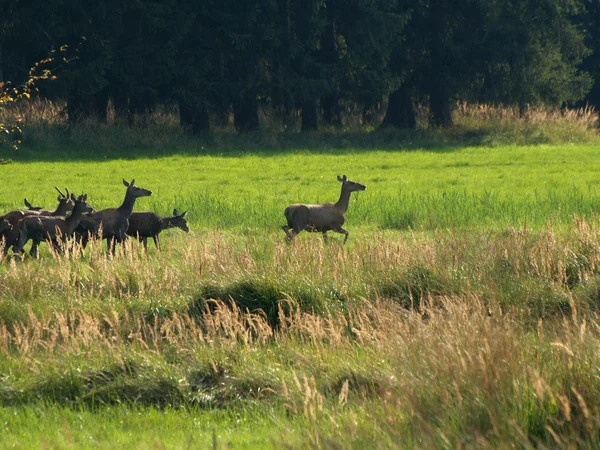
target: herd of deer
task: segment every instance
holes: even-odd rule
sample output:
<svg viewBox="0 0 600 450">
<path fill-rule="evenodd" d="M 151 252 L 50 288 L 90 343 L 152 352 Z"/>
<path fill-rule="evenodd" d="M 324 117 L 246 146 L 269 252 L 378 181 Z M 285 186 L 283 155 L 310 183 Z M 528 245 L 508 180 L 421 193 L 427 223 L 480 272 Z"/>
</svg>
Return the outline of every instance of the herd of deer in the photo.
<svg viewBox="0 0 600 450">
<path fill-rule="evenodd" d="M 45 210 L 40 207 L 34 207 L 25 198 L 25 204 L 28 209 L 12 211 L 0 217 L 0 240 L 4 241 L 3 252 L 6 257 L 11 246 L 14 253 L 22 253 L 26 243 L 32 239 L 31 256 L 37 258 L 38 245 L 44 240 L 57 252 L 62 252 L 68 239 L 74 239 L 85 248 L 90 238 L 106 239 L 109 252 L 114 254 L 117 243 L 122 244 L 128 235 L 137 238 L 147 251 L 147 238 L 152 237 L 157 248 L 160 248 L 158 236 L 163 229 L 178 227 L 188 233 L 189 229 L 185 218 L 186 212 L 180 213 L 175 209 L 172 217 L 162 217 L 152 212 L 133 212 L 135 200 L 140 197 L 151 196 L 152 192 L 123 179 L 123 183 L 127 188 L 124 201 L 118 208 L 112 208 L 96 211 L 87 202 L 86 193 L 76 197 L 67 190 L 65 194 L 55 187 L 59 193 L 58 200 L 59 204 L 55 210 Z M 303 230 L 322 233 L 327 242 L 327 231 L 334 231 L 345 235 L 344 244 L 348 238 L 348 231 L 343 228 L 351 192 L 367 189 L 364 185 L 351 181 L 345 176 L 336 178 L 342 183 L 341 195 L 337 202 L 314 205 L 306 204 L 294 204 L 287 207 L 284 213 L 288 223 L 282 227 L 288 242 Z"/>
</svg>

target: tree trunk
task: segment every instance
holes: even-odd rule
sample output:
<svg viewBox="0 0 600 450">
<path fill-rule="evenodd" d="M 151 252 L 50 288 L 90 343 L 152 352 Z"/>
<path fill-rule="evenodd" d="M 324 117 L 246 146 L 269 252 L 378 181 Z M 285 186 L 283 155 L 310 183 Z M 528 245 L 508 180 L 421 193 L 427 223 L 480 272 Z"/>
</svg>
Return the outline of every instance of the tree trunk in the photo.
<svg viewBox="0 0 600 450">
<path fill-rule="evenodd" d="M 180 123 L 183 128 L 188 132 L 195 135 L 209 131 L 210 127 L 208 109 L 206 103 L 203 101 L 193 104 L 180 99 L 179 105 Z"/>
<path fill-rule="evenodd" d="M 3 85 L 4 80 L 3 71 L 3 63 L 2 48 L 2 44 L 0 41 L 0 92 L 2 92 L 4 90 Z"/>
<path fill-rule="evenodd" d="M 443 85 L 445 80 L 437 80 L 436 85 L 432 86 L 430 92 L 430 125 L 435 128 L 446 127 L 450 127 L 453 125 L 452 114 L 452 109 L 448 91 Z"/>
<path fill-rule="evenodd" d="M 317 102 L 314 100 L 305 100 L 302 105 L 301 118 L 301 132 L 310 131 L 318 131 L 318 125 Z"/>
<path fill-rule="evenodd" d="M 339 100 L 339 95 L 337 91 L 332 92 L 332 93 L 325 95 L 321 99 L 321 105 L 323 112 L 323 118 L 326 123 L 337 128 L 341 127 L 342 123 L 341 116 L 341 108 Z"/>
<path fill-rule="evenodd" d="M 432 32 L 432 40 L 430 50 L 431 61 L 429 91 L 430 97 L 430 116 L 429 121 L 431 126 L 436 128 L 452 126 L 452 118 L 451 95 L 449 84 L 451 80 L 448 75 L 447 46 L 445 41 L 448 30 L 447 17 L 447 3 L 442 0 L 436 0 L 431 2 L 430 7 L 430 24 Z"/>
<path fill-rule="evenodd" d="M 388 128 L 416 129 L 416 111 L 410 90 L 408 87 L 403 86 L 390 94 L 387 111 L 383 121 L 380 126 L 381 129 Z"/>
<path fill-rule="evenodd" d="M 235 129 L 239 132 L 247 132 L 256 131 L 259 129 L 258 108 L 258 103 L 255 96 L 247 96 L 235 107 L 234 114 L 234 123 Z"/>
<path fill-rule="evenodd" d="M 339 57 L 338 52 L 338 48 L 336 40 L 336 26 L 333 5 L 328 4 L 327 13 L 327 23 L 321 36 L 321 61 L 326 67 L 336 64 Z M 323 113 L 323 119 L 327 124 L 337 128 L 342 126 L 340 99 L 340 94 L 334 79 L 334 85 L 331 91 L 321 97 L 320 102 Z"/>
<path fill-rule="evenodd" d="M 127 122 L 131 126 L 131 112 L 129 107 L 129 103 L 127 95 L 121 92 L 113 93 L 112 98 L 113 107 L 114 111 L 114 117 L 116 122 L 121 123 Z"/>
</svg>

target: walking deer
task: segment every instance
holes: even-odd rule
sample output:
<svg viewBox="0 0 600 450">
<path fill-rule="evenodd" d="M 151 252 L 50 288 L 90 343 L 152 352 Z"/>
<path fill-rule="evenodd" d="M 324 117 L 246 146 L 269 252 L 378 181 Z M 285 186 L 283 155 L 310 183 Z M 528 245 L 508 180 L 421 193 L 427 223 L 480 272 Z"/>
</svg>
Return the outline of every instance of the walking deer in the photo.
<svg viewBox="0 0 600 450">
<path fill-rule="evenodd" d="M 342 227 L 345 221 L 345 214 L 348 208 L 351 193 L 355 191 L 362 191 L 367 188 L 363 185 L 350 180 L 345 175 L 342 177 L 338 176 L 338 181 L 342 182 L 341 194 L 338 201 L 318 205 L 306 204 L 294 204 L 287 207 L 284 213 L 288 223 L 282 227 L 286 235 L 286 240 L 289 242 L 299 233 L 303 230 L 314 232 L 321 232 L 326 243 L 327 241 L 327 232 L 331 230 L 345 235 L 343 243 L 345 244 L 348 238 L 349 232 Z"/>
<path fill-rule="evenodd" d="M 71 237 L 79 222 L 84 213 L 92 211 L 92 208 L 86 203 L 87 199 L 87 195 L 82 195 L 76 198 L 71 193 L 71 198 L 74 204 L 72 213 L 68 216 L 52 216 L 34 215 L 26 217 L 20 220 L 18 224 L 18 229 L 19 237 L 14 249 L 15 253 L 21 252 L 25 244 L 31 239 L 33 242 L 30 252 L 31 257 L 37 258 L 37 249 L 41 241 L 46 241 L 52 244 L 56 250 L 61 251 L 65 240 Z"/>
<path fill-rule="evenodd" d="M 157 214 L 153 212 L 133 212 L 129 219 L 129 226 L 126 233 L 130 236 L 136 237 L 143 245 L 144 250 L 147 250 L 147 238 L 152 237 L 156 247 L 160 251 L 159 237 L 158 236 L 163 230 L 176 227 L 181 229 L 186 232 L 190 232 L 185 217 L 187 211 L 180 214 L 175 208 L 172 217 L 168 217 L 162 218 Z"/>
<path fill-rule="evenodd" d="M 18 210 L 12 211 L 3 216 L 12 226 L 11 230 L 4 231 L 1 235 L 4 239 L 4 246 L 3 251 L 4 255 L 8 255 L 8 251 L 12 245 L 13 247 L 13 252 L 16 252 L 14 246 L 19 238 L 18 225 L 19 221 L 26 217 L 33 216 L 64 216 L 73 209 L 73 205 L 72 201 L 68 196 L 68 189 L 66 189 L 67 195 L 64 195 L 56 186 L 55 188 L 59 193 L 58 199 L 59 203 L 57 207 L 54 211 L 42 210 Z"/>
<path fill-rule="evenodd" d="M 135 201 L 138 197 L 152 196 L 152 191 L 136 186 L 133 179 L 129 184 L 124 178 L 123 183 L 127 188 L 123 203 L 117 208 L 112 208 L 94 212 L 83 217 L 76 232 L 80 237 L 84 248 L 90 236 L 107 239 L 107 245 L 109 252 L 114 254 L 116 243 L 122 243 L 126 238 L 126 232 L 129 226 L 129 219 L 132 213 Z M 102 236 L 98 235 L 101 228 Z"/>
</svg>

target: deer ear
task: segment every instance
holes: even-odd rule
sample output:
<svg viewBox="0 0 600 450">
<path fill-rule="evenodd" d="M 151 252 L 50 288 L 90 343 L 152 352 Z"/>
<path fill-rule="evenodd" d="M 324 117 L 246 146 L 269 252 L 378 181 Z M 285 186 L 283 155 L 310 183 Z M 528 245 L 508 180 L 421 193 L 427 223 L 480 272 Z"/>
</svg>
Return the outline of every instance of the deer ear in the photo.
<svg viewBox="0 0 600 450">
<path fill-rule="evenodd" d="M 343 175 L 343 181 L 346 182 L 347 180 L 347 176 L 345 175 Z"/>
<path fill-rule="evenodd" d="M 179 216 L 179 213 L 177 209 L 174 209 L 173 212 L 173 216 Z"/>
<path fill-rule="evenodd" d="M 339 182 L 344 182 L 344 179 L 338 175 L 337 178 Z"/>
<path fill-rule="evenodd" d="M 130 181 L 130 186 L 133 186 L 135 184 L 135 180 L 133 178 L 131 182 Z"/>
<path fill-rule="evenodd" d="M 76 201 L 76 196 L 75 198 L 74 194 L 71 193 L 71 199 L 72 201 Z"/>
<path fill-rule="evenodd" d="M 123 184 L 127 187 L 129 187 L 129 183 L 124 179 L 123 180 Z"/>
<path fill-rule="evenodd" d="M 184 212 L 179 216 L 183 218 L 187 213 L 187 211 Z"/>
</svg>

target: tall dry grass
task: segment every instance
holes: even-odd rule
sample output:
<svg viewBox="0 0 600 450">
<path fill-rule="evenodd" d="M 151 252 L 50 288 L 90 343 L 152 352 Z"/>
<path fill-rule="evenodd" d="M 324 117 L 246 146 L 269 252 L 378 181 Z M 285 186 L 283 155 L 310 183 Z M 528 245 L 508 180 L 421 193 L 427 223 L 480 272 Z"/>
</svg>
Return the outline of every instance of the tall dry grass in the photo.
<svg viewBox="0 0 600 450">
<path fill-rule="evenodd" d="M 111 314 L 99 317 L 76 311 L 39 318 L 33 316 L 12 331 L 0 328 L 0 350 L 2 366 L 20 374 L 2 380 L 2 401 L 19 404 L 41 395 L 53 402 L 96 405 L 127 401 L 173 406 L 233 407 L 248 402 L 260 405 L 278 405 L 303 420 L 308 444 L 326 448 L 356 448 L 364 446 L 431 448 L 462 447 L 466 448 L 598 446 L 600 411 L 597 371 L 600 324 L 596 315 L 574 313 L 551 325 L 541 322 L 536 331 L 526 330 L 517 315 L 503 313 L 500 307 L 473 296 L 443 298 L 436 307 L 411 312 L 390 301 L 369 302 L 324 316 L 304 313 L 292 303 L 288 313 L 280 311 L 280 328 L 272 329 L 264 316 L 241 310 L 236 305 L 218 302 L 198 316 L 180 313 L 161 321 Z"/>
<path fill-rule="evenodd" d="M 599 115 L 592 107 L 587 106 L 579 108 L 552 108 L 542 105 L 529 105 L 524 110 L 517 107 L 480 104 L 472 104 L 464 102 L 458 103 L 453 115 L 456 125 L 460 128 L 486 134 L 485 143 L 492 144 L 500 143 L 529 144 L 550 143 L 559 141 L 568 142 L 586 142 L 597 135 L 599 124 Z"/>
<path fill-rule="evenodd" d="M 379 233 L 346 247 L 307 236 L 288 245 L 214 232 L 190 238 L 186 245 L 165 245 L 163 252 L 147 255 L 131 243 L 115 257 L 108 257 L 100 242 L 93 242 L 83 256 L 74 248 L 62 255 L 45 253 L 39 261 L 11 259 L 0 265 L 2 323 L 0 327 L 0 405 L 30 405 L 40 401 L 75 408 L 99 408 L 114 404 L 149 405 L 164 408 L 263 408 L 276 414 L 275 422 L 287 428 L 289 416 L 303 431 L 280 443 L 293 447 L 353 448 L 364 447 L 417 448 L 594 447 L 599 445 L 600 397 L 599 356 L 600 230 L 597 221 L 574 218 L 569 229 L 510 229 L 504 232 Z"/>
<path fill-rule="evenodd" d="M 65 103 L 60 101 L 37 99 L 4 108 L 1 119 L 8 121 L 22 118 L 24 128 L 23 142 L 25 147 L 39 147 L 60 149 L 73 146 L 81 152 L 83 148 L 91 147 L 108 151 L 141 148 L 159 151 L 184 149 L 197 144 L 212 150 L 250 148 L 258 150 L 272 149 L 373 148 L 395 148 L 402 143 L 402 148 L 453 145 L 498 145 L 505 144 L 530 145 L 569 142 L 581 143 L 598 140 L 598 113 L 589 107 L 560 109 L 543 106 L 529 106 L 525 109 L 509 106 L 496 106 L 463 102 L 457 103 L 453 113 L 454 127 L 442 130 L 431 129 L 428 124 L 429 111 L 425 105 L 417 108 L 417 130 L 389 130 L 379 133 L 373 133 L 377 128 L 375 122 L 363 123 L 361 109 L 349 108 L 342 129 L 332 129 L 323 124 L 321 132 L 299 134 L 299 117 L 296 126 L 283 126 L 268 108 L 261 112 L 261 131 L 240 136 L 234 132 L 232 121 L 213 127 L 212 132 L 195 138 L 186 134 L 180 127 L 176 107 L 164 105 L 144 116 L 134 117 L 131 124 L 117 121 L 111 107 L 108 111 L 108 120 L 104 123 L 92 120 L 73 125 L 68 122 Z M 378 114 L 382 121 L 382 110 Z"/>
</svg>

